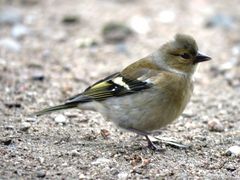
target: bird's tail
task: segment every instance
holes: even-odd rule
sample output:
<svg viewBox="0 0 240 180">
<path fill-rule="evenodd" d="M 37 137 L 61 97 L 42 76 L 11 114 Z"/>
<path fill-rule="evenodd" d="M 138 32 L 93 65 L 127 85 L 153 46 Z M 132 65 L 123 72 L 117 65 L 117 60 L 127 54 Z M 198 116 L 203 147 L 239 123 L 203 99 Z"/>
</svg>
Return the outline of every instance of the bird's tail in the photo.
<svg viewBox="0 0 240 180">
<path fill-rule="evenodd" d="M 38 116 L 42 116 L 40 115 L 46 114 L 51 112 L 60 110 L 64 109 L 68 109 L 72 108 L 77 107 L 77 104 L 73 103 L 67 103 L 63 104 L 47 108 L 37 112 L 34 112 L 33 115 Z"/>
</svg>

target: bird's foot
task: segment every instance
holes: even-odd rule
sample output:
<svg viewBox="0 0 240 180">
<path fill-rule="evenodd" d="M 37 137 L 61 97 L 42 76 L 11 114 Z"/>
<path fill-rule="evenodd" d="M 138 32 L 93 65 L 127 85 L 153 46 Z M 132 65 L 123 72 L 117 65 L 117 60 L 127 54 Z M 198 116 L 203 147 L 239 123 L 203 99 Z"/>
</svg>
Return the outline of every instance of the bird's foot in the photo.
<svg viewBox="0 0 240 180">
<path fill-rule="evenodd" d="M 154 151 L 163 151 L 166 149 L 164 148 L 160 145 L 161 146 L 155 146 L 157 145 L 153 143 L 150 138 L 146 135 L 145 137 L 146 137 L 148 144 L 148 148 L 149 148 Z"/>
<path fill-rule="evenodd" d="M 167 145 L 169 145 L 176 148 L 186 149 L 190 148 L 190 145 L 188 145 L 182 144 L 174 140 L 167 138 L 153 137 L 156 139 Z"/>
<path fill-rule="evenodd" d="M 164 144 L 177 148 L 186 149 L 190 147 L 190 145 L 185 145 L 178 142 L 172 139 L 160 137 L 152 136 L 150 136 L 150 133 L 145 131 L 138 130 L 133 128 L 128 128 L 128 130 L 136 133 L 139 135 L 147 137 L 146 138 L 148 143 L 148 147 L 153 150 L 156 151 L 163 151 L 166 149 L 161 145 Z M 158 142 L 159 142 L 160 146 L 159 147 L 155 144 L 151 138 Z"/>
</svg>

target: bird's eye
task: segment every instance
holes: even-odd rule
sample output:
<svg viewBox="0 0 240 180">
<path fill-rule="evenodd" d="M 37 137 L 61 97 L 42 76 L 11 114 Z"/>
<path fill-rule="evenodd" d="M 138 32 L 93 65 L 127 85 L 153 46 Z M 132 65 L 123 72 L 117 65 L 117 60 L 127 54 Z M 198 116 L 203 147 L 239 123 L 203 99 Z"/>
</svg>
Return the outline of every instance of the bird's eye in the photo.
<svg viewBox="0 0 240 180">
<path fill-rule="evenodd" d="M 190 59 L 191 58 L 190 54 L 186 53 L 184 53 L 180 55 L 182 58 L 186 59 Z"/>
</svg>

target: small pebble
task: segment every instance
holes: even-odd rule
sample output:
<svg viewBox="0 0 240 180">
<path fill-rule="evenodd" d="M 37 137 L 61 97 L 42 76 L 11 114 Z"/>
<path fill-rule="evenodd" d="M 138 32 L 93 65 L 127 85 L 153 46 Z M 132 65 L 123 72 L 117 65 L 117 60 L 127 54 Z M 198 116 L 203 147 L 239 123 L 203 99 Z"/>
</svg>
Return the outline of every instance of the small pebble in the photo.
<svg viewBox="0 0 240 180">
<path fill-rule="evenodd" d="M 188 109 L 187 109 L 183 112 L 182 116 L 189 118 L 194 117 L 195 116 L 192 110 Z"/>
<path fill-rule="evenodd" d="M 27 117 L 26 119 L 25 117 L 25 122 L 33 122 L 37 121 L 37 118 L 35 117 Z"/>
<path fill-rule="evenodd" d="M 78 152 L 79 151 L 75 149 L 71 151 L 70 152 L 69 154 L 73 156 L 78 156 L 82 155 Z"/>
<path fill-rule="evenodd" d="M 65 124 L 67 123 L 67 120 L 65 116 L 61 114 L 60 114 L 56 116 L 54 120 L 56 123 L 60 123 Z"/>
<path fill-rule="evenodd" d="M 132 17 L 129 22 L 129 27 L 134 31 L 139 34 L 146 34 L 151 30 L 149 22 L 151 20 L 148 18 L 140 15 L 136 15 Z"/>
<path fill-rule="evenodd" d="M 21 125 L 20 130 L 23 131 L 27 131 L 31 126 L 31 124 L 27 122 L 23 122 Z"/>
<path fill-rule="evenodd" d="M 46 49 L 42 52 L 41 56 L 43 60 L 44 60 L 48 59 L 51 55 L 51 51 L 49 49 Z"/>
<path fill-rule="evenodd" d="M 110 159 L 104 158 L 99 158 L 97 159 L 91 163 L 92 165 L 105 164 L 109 163 L 112 161 Z"/>
<path fill-rule="evenodd" d="M 105 41 L 111 43 L 117 43 L 125 41 L 132 33 L 132 30 L 125 25 L 121 23 L 115 22 L 108 22 L 110 23 L 105 24 L 102 30 L 102 35 Z"/>
<path fill-rule="evenodd" d="M 80 173 L 78 177 L 80 179 L 91 179 L 89 177 L 81 173 Z"/>
<path fill-rule="evenodd" d="M 21 104 L 16 102 L 8 102 L 3 104 L 10 109 L 13 108 L 21 108 Z"/>
<path fill-rule="evenodd" d="M 77 39 L 76 41 L 77 47 L 84 48 L 91 47 L 95 47 L 99 44 L 98 43 L 95 39 L 87 38 L 80 38 L 82 39 Z"/>
<path fill-rule="evenodd" d="M 240 146 L 234 145 L 235 146 L 231 146 L 226 152 L 226 155 L 231 156 L 240 156 Z"/>
<path fill-rule="evenodd" d="M 2 38 L 4 39 L 0 39 L 0 48 L 2 47 L 10 51 L 15 52 L 19 52 L 21 50 L 21 46 L 18 42 L 11 38 Z"/>
<path fill-rule="evenodd" d="M 218 13 L 219 14 L 216 14 L 208 19 L 205 25 L 207 28 L 218 27 L 225 29 L 232 29 L 233 26 L 235 22 L 234 21 L 233 17 L 226 15 Z"/>
<path fill-rule="evenodd" d="M 232 172 L 236 170 L 237 168 L 232 164 L 227 164 L 225 167 L 227 171 L 231 171 Z"/>
<path fill-rule="evenodd" d="M 79 22 L 80 21 L 79 16 L 75 15 L 65 15 L 62 20 L 62 23 L 67 24 L 75 24 Z"/>
<path fill-rule="evenodd" d="M 224 126 L 223 125 L 219 120 L 215 119 L 213 120 L 209 120 L 208 123 L 208 129 L 209 131 L 218 132 L 223 132 L 224 130 Z"/>
<path fill-rule="evenodd" d="M 236 66 L 238 62 L 238 58 L 230 58 L 227 62 L 220 65 L 219 67 L 219 71 L 222 73 L 232 69 L 235 67 L 236 67 Z"/>
<path fill-rule="evenodd" d="M 14 126 L 11 125 L 8 125 L 4 126 L 4 129 L 7 130 L 14 130 L 15 129 Z"/>
<path fill-rule="evenodd" d="M 52 36 L 55 41 L 62 42 L 66 41 L 68 37 L 68 34 L 64 31 L 59 31 L 61 32 L 57 32 L 52 35 L 54 36 Z"/>
<path fill-rule="evenodd" d="M 25 26 L 20 24 L 15 25 L 12 29 L 11 33 L 12 37 L 14 37 L 16 39 L 21 39 L 30 33 L 29 29 Z"/>
<path fill-rule="evenodd" d="M 101 129 L 100 133 L 104 139 L 106 139 L 110 136 L 110 132 L 109 131 L 105 129 Z"/>
<path fill-rule="evenodd" d="M 42 164 L 43 164 L 45 160 L 43 157 L 39 157 L 37 158 L 41 165 Z"/>
<path fill-rule="evenodd" d="M 77 39 L 76 42 L 76 46 L 82 48 L 90 47 L 97 46 L 98 45 L 97 41 L 91 38 L 79 38 L 81 39 Z"/>
<path fill-rule="evenodd" d="M 65 161 L 62 165 L 62 167 L 66 167 L 70 165 L 66 162 Z"/>
<path fill-rule="evenodd" d="M 128 173 L 126 172 L 120 172 L 117 176 L 119 180 L 127 180 L 128 178 Z"/>
<path fill-rule="evenodd" d="M 44 178 L 46 176 L 46 172 L 42 170 L 40 170 L 36 172 L 36 176 L 39 178 Z"/>
<path fill-rule="evenodd" d="M 165 10 L 159 13 L 159 18 L 160 22 L 165 23 L 171 23 L 175 20 L 176 16 L 176 13 L 175 15 L 174 11 L 169 10 Z"/>
<path fill-rule="evenodd" d="M 41 72 L 34 72 L 34 74 L 32 76 L 32 80 L 37 81 L 43 81 L 45 78 L 44 74 Z"/>
<path fill-rule="evenodd" d="M 7 137 L 1 138 L 0 136 L 0 143 L 6 145 L 7 146 L 11 144 L 12 144 L 12 138 Z"/>
<path fill-rule="evenodd" d="M 233 46 L 231 50 L 233 55 L 236 56 L 240 55 L 240 44 L 238 43 L 237 45 Z"/>
</svg>

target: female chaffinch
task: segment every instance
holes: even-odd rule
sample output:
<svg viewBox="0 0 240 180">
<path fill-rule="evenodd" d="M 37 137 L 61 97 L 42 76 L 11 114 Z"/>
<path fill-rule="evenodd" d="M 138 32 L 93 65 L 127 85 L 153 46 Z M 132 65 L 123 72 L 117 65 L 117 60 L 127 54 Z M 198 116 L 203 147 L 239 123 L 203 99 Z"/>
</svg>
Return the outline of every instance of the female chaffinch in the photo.
<svg viewBox="0 0 240 180">
<path fill-rule="evenodd" d="M 185 108 L 191 97 L 193 89 L 192 77 L 199 62 L 210 60 L 211 58 L 199 53 L 197 45 L 195 41 L 191 36 L 182 34 L 177 34 L 173 40 L 162 45 L 157 51 L 133 63 L 121 71 L 111 75 L 97 82 L 81 93 L 70 98 L 60 105 L 48 108 L 35 113 L 37 116 L 54 111 L 59 110 L 73 108 L 79 108 L 83 110 L 91 110 L 100 112 L 106 120 L 111 120 L 118 126 L 122 128 L 145 136 L 148 142 L 150 148 L 157 149 L 155 145 L 151 141 L 148 136 L 150 131 L 158 129 L 170 123 L 179 117 Z"/>
</svg>

